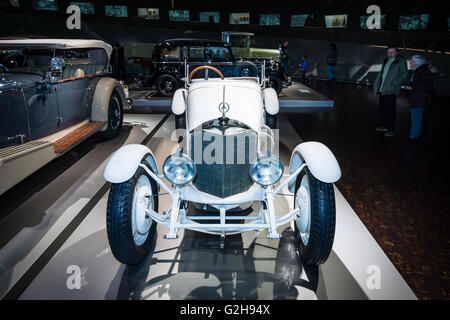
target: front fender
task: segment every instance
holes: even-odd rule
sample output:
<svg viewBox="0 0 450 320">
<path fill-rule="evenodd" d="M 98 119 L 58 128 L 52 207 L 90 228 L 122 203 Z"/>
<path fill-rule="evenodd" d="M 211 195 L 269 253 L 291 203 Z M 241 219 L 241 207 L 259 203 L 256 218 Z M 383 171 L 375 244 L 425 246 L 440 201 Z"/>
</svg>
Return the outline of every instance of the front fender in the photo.
<svg viewBox="0 0 450 320">
<path fill-rule="evenodd" d="M 293 152 L 291 158 L 289 170 L 289 174 L 293 173 L 305 162 L 306 162 L 308 169 L 315 178 L 325 183 L 333 183 L 339 180 L 341 176 L 341 171 L 338 163 L 332 152 L 324 144 L 317 142 L 305 142 L 298 145 Z M 289 184 L 289 190 L 293 193 L 295 188 L 295 180 Z"/>
<path fill-rule="evenodd" d="M 124 146 L 123 146 L 114 153 L 106 165 L 104 172 L 104 178 L 111 183 L 122 183 L 130 179 L 134 174 L 138 168 L 142 160 L 145 159 L 150 164 L 153 171 L 158 176 L 157 166 L 153 154 L 149 148 L 140 144 L 129 144 Z"/>
</svg>

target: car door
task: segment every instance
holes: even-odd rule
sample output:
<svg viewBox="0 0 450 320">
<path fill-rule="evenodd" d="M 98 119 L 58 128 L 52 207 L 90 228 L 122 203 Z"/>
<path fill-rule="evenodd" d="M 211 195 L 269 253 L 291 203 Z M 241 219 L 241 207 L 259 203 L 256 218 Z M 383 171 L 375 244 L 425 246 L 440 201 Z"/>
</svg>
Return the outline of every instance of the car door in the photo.
<svg viewBox="0 0 450 320">
<path fill-rule="evenodd" d="M 22 91 L 17 90 L 6 92 L 0 92 L 0 149 L 16 145 L 30 141 L 27 113 L 26 105 Z"/>
<path fill-rule="evenodd" d="M 58 53 L 65 58 L 66 63 L 63 68 L 61 77 L 54 85 L 56 90 L 59 107 L 59 124 L 60 128 L 66 128 L 89 118 L 90 114 L 90 106 L 88 98 L 92 89 L 92 78 L 96 77 L 96 73 L 100 68 L 91 60 L 88 49 L 71 49 Z"/>
<path fill-rule="evenodd" d="M 58 107 L 58 102 L 56 96 L 56 90 L 54 86 L 45 80 L 35 86 L 24 89 L 24 95 L 27 103 L 29 124 L 30 130 L 31 140 L 38 139 L 52 134 L 58 131 L 58 120 L 59 116 Z"/>
<path fill-rule="evenodd" d="M 90 114 L 90 107 L 88 99 L 89 91 L 92 90 L 90 77 L 86 75 L 82 77 L 74 78 L 72 72 L 69 78 L 59 80 L 58 82 L 53 84 L 52 86 L 56 92 L 59 109 L 59 128 L 66 128 L 89 118 Z M 70 67 L 80 69 L 78 65 Z"/>
</svg>

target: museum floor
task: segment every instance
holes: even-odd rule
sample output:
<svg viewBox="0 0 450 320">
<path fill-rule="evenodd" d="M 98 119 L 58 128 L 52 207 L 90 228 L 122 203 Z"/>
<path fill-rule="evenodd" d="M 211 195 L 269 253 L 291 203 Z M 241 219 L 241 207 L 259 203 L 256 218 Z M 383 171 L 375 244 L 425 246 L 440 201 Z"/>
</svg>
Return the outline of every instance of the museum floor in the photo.
<svg viewBox="0 0 450 320">
<path fill-rule="evenodd" d="M 409 117 L 408 96 L 403 94 L 397 102 L 397 135 L 389 140 L 374 131 L 375 127 L 379 125 L 377 112 L 378 100 L 372 93 L 372 87 L 338 83 L 332 88 L 327 87 L 324 81 L 312 82 L 311 88 L 327 96 L 335 101 L 335 111 L 328 113 L 302 114 L 293 114 L 287 117 L 293 126 L 305 141 L 316 140 L 324 143 L 334 152 L 341 166 L 343 178 L 336 184 L 359 217 L 405 279 L 419 299 L 448 299 L 450 292 L 450 239 L 449 235 L 450 215 L 449 194 L 450 190 L 448 158 L 450 145 L 450 97 L 439 96 L 425 116 L 425 127 L 421 141 L 416 145 L 403 142 L 402 138 L 407 135 L 409 128 Z"/>
</svg>

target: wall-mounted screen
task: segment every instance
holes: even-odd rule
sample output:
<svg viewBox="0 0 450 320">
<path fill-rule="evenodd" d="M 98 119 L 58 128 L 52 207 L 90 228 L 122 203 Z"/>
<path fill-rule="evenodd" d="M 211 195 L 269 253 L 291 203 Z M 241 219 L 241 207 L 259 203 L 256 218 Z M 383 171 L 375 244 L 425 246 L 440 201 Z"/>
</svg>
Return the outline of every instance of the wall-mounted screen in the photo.
<svg viewBox="0 0 450 320">
<path fill-rule="evenodd" d="M 189 14 L 189 10 L 169 10 L 169 20 L 172 21 L 189 21 L 190 19 Z"/>
<path fill-rule="evenodd" d="M 87 14 L 91 15 L 94 14 L 94 4 L 89 2 L 70 2 L 70 5 L 76 5 L 80 7 L 80 10 L 82 14 Z"/>
<path fill-rule="evenodd" d="M 420 15 L 416 15 L 400 16 L 399 21 L 399 30 L 426 30 L 429 19 L 429 14 L 422 14 Z"/>
<path fill-rule="evenodd" d="M 36 10 L 55 11 L 59 10 L 58 9 L 58 5 L 57 0 L 33 0 L 33 8 Z"/>
<path fill-rule="evenodd" d="M 128 17 L 127 6 L 113 5 L 105 5 L 105 14 L 106 16 L 119 17 Z"/>
<path fill-rule="evenodd" d="M 19 1 L 20 0 L 9 0 L 10 5 L 13 7 L 18 7 L 20 6 Z"/>
<path fill-rule="evenodd" d="M 342 14 L 340 15 L 328 15 L 324 16 L 326 28 L 346 28 L 347 26 L 347 21 L 348 15 L 346 14 Z"/>
<path fill-rule="evenodd" d="M 219 23 L 220 19 L 220 13 L 218 12 L 200 12 L 199 15 L 199 21 L 201 22 L 208 23 L 212 22 L 215 23 Z"/>
<path fill-rule="evenodd" d="M 146 19 L 155 20 L 159 20 L 159 9 L 157 8 L 138 8 L 138 17 L 141 17 Z"/>
<path fill-rule="evenodd" d="M 291 15 L 291 27 L 304 27 L 306 23 L 306 21 L 309 16 L 309 14 L 303 14 L 299 15 Z"/>
<path fill-rule="evenodd" d="M 230 13 L 229 18 L 229 23 L 232 24 L 249 24 L 250 20 L 250 13 Z"/>
<path fill-rule="evenodd" d="M 372 29 L 383 29 L 385 25 L 386 20 L 386 16 L 385 14 L 381 14 L 380 17 L 380 21 L 381 25 L 377 26 L 374 19 L 374 28 Z M 369 29 L 367 25 L 367 21 L 369 17 L 370 16 L 365 15 L 360 17 L 360 28 L 363 29 Z"/>
<path fill-rule="evenodd" d="M 260 17 L 260 25 L 263 26 L 279 26 L 280 24 L 280 14 L 261 14 Z"/>
</svg>

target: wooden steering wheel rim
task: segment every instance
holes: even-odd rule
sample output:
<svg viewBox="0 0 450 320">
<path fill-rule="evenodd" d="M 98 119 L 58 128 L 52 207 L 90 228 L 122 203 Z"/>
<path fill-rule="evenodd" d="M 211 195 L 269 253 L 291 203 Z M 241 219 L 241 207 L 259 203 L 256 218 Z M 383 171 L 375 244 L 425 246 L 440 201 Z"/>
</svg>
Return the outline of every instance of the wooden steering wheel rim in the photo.
<svg viewBox="0 0 450 320">
<path fill-rule="evenodd" d="M 206 65 L 202 65 L 204 66 L 200 66 L 191 71 L 191 73 L 189 75 L 188 80 L 191 81 L 194 74 L 198 71 L 203 69 L 207 69 L 211 70 L 215 72 L 219 75 L 222 80 L 224 79 L 224 76 L 221 71 L 214 67 Z"/>
</svg>

